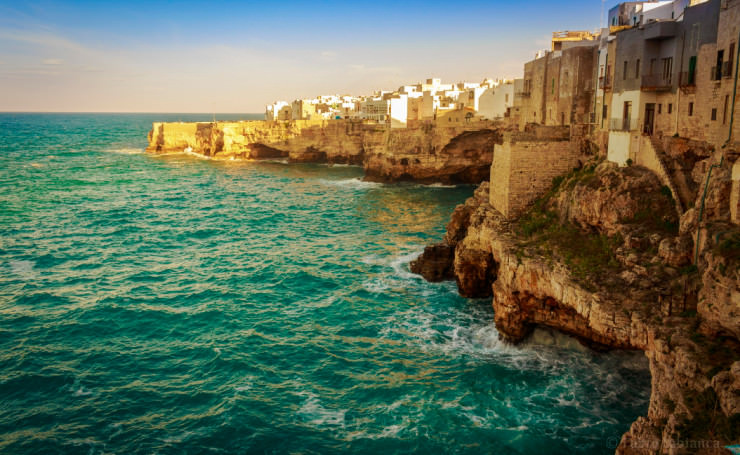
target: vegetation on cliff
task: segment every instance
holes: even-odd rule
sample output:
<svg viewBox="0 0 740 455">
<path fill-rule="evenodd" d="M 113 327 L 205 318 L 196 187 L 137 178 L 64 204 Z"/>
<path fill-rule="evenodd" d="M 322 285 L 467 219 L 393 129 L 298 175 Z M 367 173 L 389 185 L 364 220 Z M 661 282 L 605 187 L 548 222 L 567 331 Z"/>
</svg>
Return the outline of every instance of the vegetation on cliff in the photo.
<svg viewBox="0 0 740 455">
<path fill-rule="evenodd" d="M 462 295 L 470 295 L 470 289 L 491 289 L 495 322 L 501 336 L 513 341 L 523 340 L 535 325 L 551 326 L 593 345 L 644 350 L 650 361 L 653 388 L 647 416 L 636 421 L 619 445 L 618 453 L 668 453 L 680 439 L 712 441 L 706 453 L 721 453 L 721 445 L 740 442 L 740 301 L 740 229 L 727 223 L 729 172 L 716 170 L 703 209 L 709 221 L 702 224 L 701 236 L 697 236 L 698 212 L 695 208 L 679 215 L 670 192 L 650 170 L 637 166 L 619 168 L 609 163 L 591 162 L 553 181 L 553 187 L 516 220 L 507 220 L 489 205 L 486 184 L 453 213 L 444 242 L 436 248 L 450 258 L 437 257 L 436 268 L 453 271 Z M 671 453 L 702 453 L 692 448 L 679 447 Z M 426 268 L 424 254 L 413 265 L 418 269 Z"/>
</svg>

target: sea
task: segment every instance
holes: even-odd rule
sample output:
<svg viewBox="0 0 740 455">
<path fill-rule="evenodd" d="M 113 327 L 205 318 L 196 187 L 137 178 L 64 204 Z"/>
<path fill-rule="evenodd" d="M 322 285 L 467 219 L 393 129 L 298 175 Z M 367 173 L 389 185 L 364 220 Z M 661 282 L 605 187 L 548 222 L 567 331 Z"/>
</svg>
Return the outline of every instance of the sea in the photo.
<svg viewBox="0 0 740 455">
<path fill-rule="evenodd" d="M 213 114 L 47 114 L 1 113 L 0 118 L 0 454 L 43 454 L 421 453 L 574 454 L 611 453 L 633 420 L 647 412 L 650 384 L 647 358 L 639 352 L 593 352 L 569 337 L 542 328 L 516 347 L 499 340 L 490 299 L 460 298 L 454 282 L 430 283 L 409 272 L 409 263 L 428 244 L 441 240 L 453 209 L 473 193 L 474 186 L 365 183 L 361 167 L 275 162 L 216 161 L 185 154 L 155 156 L 144 152 L 152 121 L 212 121 Z M 229 114 L 216 119 L 253 119 L 259 116 Z"/>
</svg>

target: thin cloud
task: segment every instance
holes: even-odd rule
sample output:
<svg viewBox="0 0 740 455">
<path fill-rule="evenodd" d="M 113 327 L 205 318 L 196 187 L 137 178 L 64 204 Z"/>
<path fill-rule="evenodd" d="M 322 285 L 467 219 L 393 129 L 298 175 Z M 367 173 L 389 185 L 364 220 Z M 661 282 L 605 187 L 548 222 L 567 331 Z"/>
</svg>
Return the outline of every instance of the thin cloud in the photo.
<svg viewBox="0 0 740 455">
<path fill-rule="evenodd" d="M 5 40 L 29 43 L 47 47 L 70 50 L 81 53 L 89 53 L 91 50 L 75 42 L 59 36 L 45 33 L 31 33 L 15 30 L 17 31 L 0 31 L 0 40 Z"/>
<path fill-rule="evenodd" d="M 381 73 L 385 74 L 392 73 L 398 73 L 400 70 L 400 68 L 394 67 L 369 67 L 363 64 L 350 64 L 349 67 L 352 71 L 367 73 Z"/>
<path fill-rule="evenodd" d="M 55 58 L 51 58 L 49 59 L 45 59 L 41 62 L 45 65 L 51 65 L 55 66 L 57 65 L 61 65 L 65 62 L 61 59 Z"/>
<path fill-rule="evenodd" d="M 333 51 L 327 50 L 325 50 L 320 53 L 320 57 L 322 61 L 330 62 L 335 60 L 337 56 L 337 53 Z"/>
</svg>

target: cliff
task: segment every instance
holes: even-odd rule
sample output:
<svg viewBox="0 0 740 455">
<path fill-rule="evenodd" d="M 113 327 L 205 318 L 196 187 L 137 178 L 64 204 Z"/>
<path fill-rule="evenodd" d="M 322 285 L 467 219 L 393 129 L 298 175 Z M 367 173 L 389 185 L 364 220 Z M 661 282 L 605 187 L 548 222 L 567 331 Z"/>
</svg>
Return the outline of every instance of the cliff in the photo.
<svg viewBox="0 0 740 455">
<path fill-rule="evenodd" d="M 643 350 L 648 358 L 652 377 L 652 392 L 647 415 L 638 419 L 623 437 L 616 452 L 625 454 L 670 453 L 728 453 L 720 447 L 740 440 L 740 228 L 727 223 L 729 171 L 726 165 L 713 173 L 707 196 L 699 244 L 699 262 L 692 264 L 699 210 L 691 209 L 679 219 L 670 195 L 651 171 L 636 166 L 621 169 L 606 163 L 589 165 L 553 181 L 553 187 L 516 220 L 508 220 L 490 205 L 489 184 L 483 183 L 472 198 L 454 210 L 443 243 L 429 247 L 410 267 L 433 281 L 454 276 L 462 296 L 492 296 L 495 323 L 502 336 L 515 343 L 524 339 L 537 324 L 567 332 L 592 347 Z"/>
<path fill-rule="evenodd" d="M 399 181 L 406 180 L 430 183 L 479 183 L 488 178 L 490 165 L 492 161 L 494 144 L 501 141 L 498 123 L 479 121 L 454 127 L 440 126 L 433 123 L 422 123 L 405 129 L 391 129 L 386 126 L 351 120 L 326 120 L 310 121 L 298 120 L 288 122 L 264 121 L 193 123 L 154 123 L 149 135 L 148 152 L 161 154 L 189 152 L 213 159 L 234 160 L 265 159 L 286 159 L 291 162 L 336 163 L 363 165 L 368 181 Z"/>
</svg>

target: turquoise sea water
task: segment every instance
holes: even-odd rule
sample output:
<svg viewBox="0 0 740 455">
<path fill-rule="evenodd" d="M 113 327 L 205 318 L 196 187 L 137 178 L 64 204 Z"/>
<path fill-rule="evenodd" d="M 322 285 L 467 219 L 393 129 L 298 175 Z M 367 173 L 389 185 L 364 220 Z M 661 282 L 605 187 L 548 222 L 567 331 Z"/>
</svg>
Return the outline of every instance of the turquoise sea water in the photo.
<svg viewBox="0 0 740 455">
<path fill-rule="evenodd" d="M 645 357 L 637 353 L 592 353 L 566 337 L 543 331 L 516 348 L 498 341 L 490 301 L 459 298 L 453 283 L 431 284 L 408 272 L 408 262 L 428 243 L 441 238 L 453 207 L 472 194 L 473 187 L 364 184 L 361 168 L 208 161 L 189 156 L 151 156 L 141 153 L 152 121 L 210 119 L 209 115 L 162 115 L 0 114 L 0 453 L 410 453 L 609 453 L 632 421 L 647 410 L 649 379 Z"/>
</svg>

